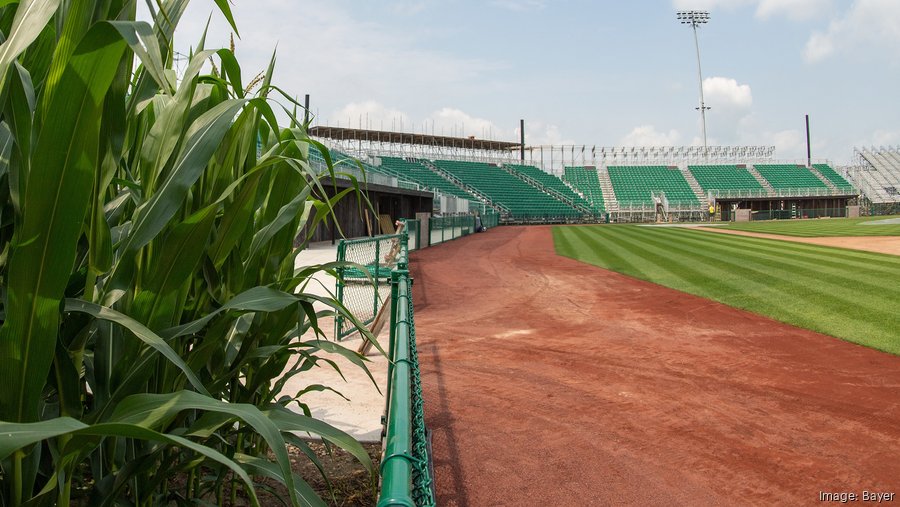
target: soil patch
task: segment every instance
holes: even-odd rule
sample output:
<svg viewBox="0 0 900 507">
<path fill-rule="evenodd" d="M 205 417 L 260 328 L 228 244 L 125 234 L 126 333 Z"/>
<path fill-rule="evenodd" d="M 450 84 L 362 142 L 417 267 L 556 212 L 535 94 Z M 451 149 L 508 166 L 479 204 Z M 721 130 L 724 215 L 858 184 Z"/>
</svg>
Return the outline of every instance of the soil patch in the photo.
<svg viewBox="0 0 900 507">
<path fill-rule="evenodd" d="M 900 358 L 555 255 L 550 228 L 506 226 L 413 253 L 415 314 L 425 400 L 426 421 L 433 433 L 436 489 L 441 506 L 490 505 L 793 505 L 818 503 L 820 492 L 900 491 Z"/>
<path fill-rule="evenodd" d="M 724 229 L 716 227 L 703 227 L 698 230 L 709 232 L 779 240 L 858 250 L 895 255 L 900 255 L 900 237 L 894 236 L 852 236 L 830 237 L 801 237 L 743 231 Z"/>
</svg>

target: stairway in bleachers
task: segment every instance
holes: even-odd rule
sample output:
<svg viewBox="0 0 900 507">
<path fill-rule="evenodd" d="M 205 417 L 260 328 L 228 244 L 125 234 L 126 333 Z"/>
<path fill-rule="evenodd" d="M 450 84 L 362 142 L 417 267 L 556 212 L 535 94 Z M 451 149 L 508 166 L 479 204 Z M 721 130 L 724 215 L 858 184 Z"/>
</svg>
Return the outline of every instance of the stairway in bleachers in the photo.
<svg viewBox="0 0 900 507">
<path fill-rule="evenodd" d="M 748 172 L 754 177 L 767 192 L 767 195 L 771 197 L 776 195 L 775 189 L 754 167 L 748 164 L 747 167 Z"/>
<path fill-rule="evenodd" d="M 589 215 L 594 212 L 589 202 L 575 192 L 558 177 L 545 172 L 537 167 L 533 166 L 514 164 L 501 164 L 500 168 L 524 181 L 534 187 L 571 206 Z"/>
<path fill-rule="evenodd" d="M 605 206 L 607 211 L 614 212 L 619 211 L 619 205 L 607 168 L 597 168 L 597 174 L 598 180 L 599 180 Z"/>
<path fill-rule="evenodd" d="M 700 202 L 703 209 L 709 209 L 709 201 L 708 196 L 694 176 L 687 168 L 680 168 L 682 174 L 692 190 Z"/>
<path fill-rule="evenodd" d="M 814 167 L 810 167 L 809 169 L 811 173 L 824 183 L 827 187 L 833 190 L 838 190 L 834 183 L 824 176 L 818 169 Z"/>
</svg>

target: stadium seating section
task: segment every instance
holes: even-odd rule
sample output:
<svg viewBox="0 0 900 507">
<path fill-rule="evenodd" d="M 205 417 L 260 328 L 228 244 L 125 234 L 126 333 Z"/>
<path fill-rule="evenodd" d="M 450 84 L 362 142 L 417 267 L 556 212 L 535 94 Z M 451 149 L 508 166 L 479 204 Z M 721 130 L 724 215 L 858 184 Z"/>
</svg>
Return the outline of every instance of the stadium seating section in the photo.
<svg viewBox="0 0 900 507">
<path fill-rule="evenodd" d="M 524 165 L 506 164 L 507 168 L 525 175 L 536 181 L 541 185 L 545 187 L 556 191 L 574 202 L 587 208 L 592 208 L 591 203 L 575 192 L 558 177 L 548 173 L 534 166 Z"/>
<path fill-rule="evenodd" d="M 420 184 L 426 188 L 448 195 L 456 196 L 465 199 L 474 200 L 475 198 L 470 194 L 436 173 L 426 166 L 416 162 L 410 162 L 400 158 L 383 156 L 381 159 L 381 170 L 400 178 L 408 179 Z"/>
<path fill-rule="evenodd" d="M 833 168 L 826 164 L 813 164 L 813 167 L 817 170 L 838 189 L 848 191 L 852 190 L 852 186 L 846 179 L 836 172 Z"/>
<path fill-rule="evenodd" d="M 579 211 L 547 194 L 517 177 L 494 165 L 483 163 L 458 161 L 436 160 L 434 165 L 449 173 L 508 209 L 515 217 L 573 217 L 583 215 Z"/>
<path fill-rule="evenodd" d="M 753 166 L 771 185 L 776 191 L 780 189 L 797 189 L 828 188 L 826 184 L 823 182 L 804 166 L 793 164 L 758 164 Z"/>
<path fill-rule="evenodd" d="M 652 207 L 654 203 L 652 196 L 653 192 L 664 192 L 670 203 L 679 203 L 699 206 L 700 202 L 679 170 L 665 166 L 609 166 L 608 170 L 619 205 L 624 207 L 635 206 L 643 206 Z"/>
<path fill-rule="evenodd" d="M 593 168 L 589 169 L 584 167 L 565 167 L 564 172 L 564 178 L 567 181 L 581 192 L 590 203 L 593 208 L 599 211 L 603 211 L 605 207 L 602 190 L 597 175 L 597 171 Z"/>
<path fill-rule="evenodd" d="M 763 190 L 762 186 L 746 168 L 739 167 L 736 165 L 691 165 L 688 168 L 697 181 L 704 190 Z"/>
<path fill-rule="evenodd" d="M 379 165 L 361 163 L 368 174 L 377 175 L 369 180 L 394 178 L 392 185 L 420 187 L 469 200 L 473 210 L 483 205 L 476 194 L 482 195 L 505 208 L 516 218 L 575 218 L 584 214 L 577 207 L 604 212 L 606 207 L 597 169 L 590 167 L 565 167 L 563 179 L 530 165 L 506 164 L 502 167 L 487 163 L 442 160 L 430 161 L 383 156 Z M 685 176 L 677 167 L 657 165 L 640 166 L 608 166 L 608 172 L 612 187 L 620 208 L 653 207 L 653 193 L 664 192 L 671 205 L 699 207 L 701 203 Z M 747 167 L 730 164 L 716 165 L 689 165 L 688 170 L 703 191 L 759 191 L 765 188 Z M 796 164 L 758 164 L 752 166 L 775 191 L 815 189 L 827 190 L 831 187 L 805 166 Z M 874 188 L 885 195 L 877 195 L 879 201 L 897 200 L 897 189 L 900 185 L 900 172 L 892 173 L 894 163 L 900 169 L 900 154 L 863 151 L 862 155 L 873 164 L 873 170 L 853 176 L 858 180 L 864 176 L 873 180 L 866 188 Z M 841 192 L 853 192 L 852 184 L 827 164 L 814 164 L 815 170 Z M 353 173 L 358 167 L 346 161 L 353 157 L 332 149 L 331 153 L 336 165 Z M 322 171 L 325 166 L 323 155 L 314 146 L 310 151 L 310 160 L 316 171 Z M 891 170 L 879 171 L 883 166 L 891 166 Z"/>
</svg>

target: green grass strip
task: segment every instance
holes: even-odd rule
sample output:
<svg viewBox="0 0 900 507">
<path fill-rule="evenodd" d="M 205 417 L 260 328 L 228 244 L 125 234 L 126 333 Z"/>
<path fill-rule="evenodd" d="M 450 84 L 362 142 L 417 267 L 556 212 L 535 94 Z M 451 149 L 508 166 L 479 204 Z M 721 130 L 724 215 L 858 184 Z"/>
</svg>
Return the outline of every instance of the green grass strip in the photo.
<svg viewBox="0 0 900 507">
<path fill-rule="evenodd" d="M 722 227 L 726 229 L 803 237 L 873 236 L 900 236 L 900 223 L 891 223 L 863 225 L 864 222 L 876 222 L 897 218 L 897 216 L 880 216 L 876 217 L 846 218 L 778 220 L 736 223 L 732 223 Z"/>
<path fill-rule="evenodd" d="M 763 239 L 724 235 L 679 228 L 655 228 L 630 225 L 611 226 L 555 227 L 553 232 L 557 253 L 574 259 L 767 316 L 777 320 L 895 354 L 900 354 L 900 314 L 896 305 L 900 298 L 900 257 L 895 256 Z"/>
</svg>

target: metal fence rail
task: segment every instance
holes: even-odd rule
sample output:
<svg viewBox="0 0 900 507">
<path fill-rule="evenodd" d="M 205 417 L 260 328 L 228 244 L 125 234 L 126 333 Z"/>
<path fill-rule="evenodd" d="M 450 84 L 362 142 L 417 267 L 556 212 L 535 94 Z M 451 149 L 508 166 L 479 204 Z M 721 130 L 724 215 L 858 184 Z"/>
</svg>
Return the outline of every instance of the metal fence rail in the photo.
<svg viewBox="0 0 900 507">
<path fill-rule="evenodd" d="M 381 464 L 382 486 L 377 506 L 431 507 L 435 505 L 435 499 L 432 467 L 424 416 L 424 406 L 416 343 L 414 313 L 412 297 L 412 280 L 409 275 L 405 256 L 391 275 L 391 306 L 387 400 L 385 423 L 386 427 L 384 453 Z"/>
<path fill-rule="evenodd" d="M 825 217 L 845 217 L 848 215 L 846 207 L 834 208 L 801 208 L 799 207 L 795 209 L 775 210 L 763 210 L 751 212 L 751 220 L 768 220 L 791 219 L 805 219 Z"/>
<path fill-rule="evenodd" d="M 342 302 L 365 326 L 373 322 L 381 306 L 390 294 L 390 278 L 392 269 L 397 265 L 400 259 L 405 259 L 407 255 L 407 246 L 406 233 L 349 240 L 341 240 L 338 245 L 337 262 L 350 262 L 360 266 L 344 266 L 337 268 L 337 299 Z M 340 339 L 356 331 L 352 322 L 338 315 L 335 320 L 335 336 Z"/>
</svg>

